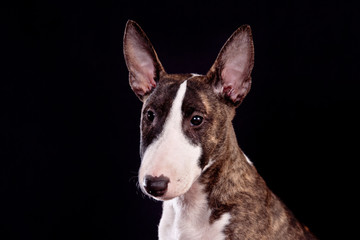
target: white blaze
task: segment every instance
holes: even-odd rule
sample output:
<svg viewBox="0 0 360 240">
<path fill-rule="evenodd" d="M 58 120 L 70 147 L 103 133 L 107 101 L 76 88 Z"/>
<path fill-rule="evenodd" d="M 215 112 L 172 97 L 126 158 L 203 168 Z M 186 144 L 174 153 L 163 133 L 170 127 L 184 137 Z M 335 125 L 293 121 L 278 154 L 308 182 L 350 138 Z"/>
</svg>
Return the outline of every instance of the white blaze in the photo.
<svg viewBox="0 0 360 240">
<path fill-rule="evenodd" d="M 139 173 L 139 182 L 142 189 L 145 175 L 150 175 L 154 177 L 164 175 L 170 179 L 167 192 L 164 196 L 159 197 L 159 199 L 164 200 L 171 199 L 181 195 L 188 191 L 193 183 L 201 173 L 201 170 L 198 164 L 199 159 L 201 155 L 201 147 L 193 144 L 186 138 L 182 129 L 183 116 L 181 108 L 187 87 L 187 81 L 185 81 L 180 85 L 167 118 L 162 132 L 157 139 L 149 145 L 144 154 Z"/>
</svg>

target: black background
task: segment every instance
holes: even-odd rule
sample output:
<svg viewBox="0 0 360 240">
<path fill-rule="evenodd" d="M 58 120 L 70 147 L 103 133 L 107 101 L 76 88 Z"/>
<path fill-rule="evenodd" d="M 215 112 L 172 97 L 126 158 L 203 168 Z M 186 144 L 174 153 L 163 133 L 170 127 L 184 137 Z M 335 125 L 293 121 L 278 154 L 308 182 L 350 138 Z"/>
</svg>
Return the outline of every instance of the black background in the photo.
<svg viewBox="0 0 360 240">
<path fill-rule="evenodd" d="M 157 2 L 145 1 L 54 1 L 44 2 L 36 1 L 14 2 L 1 8 L 1 73 L 0 98 L 1 102 L 0 189 L 0 239 L 156 239 L 158 222 L 161 215 L 161 204 L 143 196 L 137 186 L 137 172 L 140 162 L 138 151 L 139 141 L 139 121 L 141 104 L 128 86 L 128 74 L 122 54 L 122 38 L 126 20 L 132 19 L 138 22 L 149 36 L 167 72 L 172 73 L 195 72 L 205 74 L 212 64 L 225 40 L 242 24 L 251 24 L 255 47 L 255 63 L 252 90 L 238 110 L 234 123 L 240 146 L 253 162 L 270 187 L 302 221 L 321 239 L 332 239 L 348 233 L 354 206 L 351 200 L 358 189 L 350 184 L 355 181 L 349 169 L 356 168 L 358 136 L 355 132 L 358 122 L 354 119 L 359 109 L 358 102 L 359 58 L 354 58 L 357 42 L 355 17 L 357 7 L 340 1 L 221 1 Z"/>
</svg>

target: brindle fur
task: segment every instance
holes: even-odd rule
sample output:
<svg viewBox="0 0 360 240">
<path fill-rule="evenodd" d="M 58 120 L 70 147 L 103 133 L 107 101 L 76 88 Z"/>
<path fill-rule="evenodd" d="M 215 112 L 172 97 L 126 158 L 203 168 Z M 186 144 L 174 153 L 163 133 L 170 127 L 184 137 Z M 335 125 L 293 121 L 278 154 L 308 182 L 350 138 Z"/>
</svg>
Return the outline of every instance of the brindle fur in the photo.
<svg viewBox="0 0 360 240">
<path fill-rule="evenodd" d="M 192 137 L 194 143 L 203 143 L 203 155 L 199 163 L 200 167 L 204 168 L 211 158 L 216 161 L 200 176 L 199 182 L 206 186 L 205 190 L 208 196 L 208 203 L 212 213 L 209 221 L 211 223 L 219 219 L 222 214 L 229 212 L 231 216 L 230 224 L 224 230 L 227 240 L 246 239 L 316 239 L 305 226 L 298 222 L 291 212 L 271 191 L 256 170 L 254 166 L 248 163 L 244 154 L 238 145 L 232 122 L 235 115 L 235 108 L 230 104 L 214 94 L 210 83 L 215 81 L 208 76 L 197 76 L 188 80 L 188 89 L 183 106 L 186 120 L 186 110 L 188 103 L 198 102 L 197 109 L 203 109 L 206 114 L 206 126 L 202 127 L 199 134 L 192 134 L 185 128 L 185 134 Z M 167 112 L 166 106 L 170 106 L 172 101 L 170 92 L 174 92 L 183 81 L 190 77 L 186 74 L 168 74 L 161 78 L 157 87 L 146 103 L 146 107 L 156 104 L 161 111 Z M 144 141 L 150 141 L 145 125 L 142 132 Z"/>
<path fill-rule="evenodd" d="M 195 109 L 203 114 L 205 121 L 201 128 L 190 128 L 184 124 L 183 129 L 185 135 L 196 145 L 200 144 L 203 151 L 198 164 L 203 170 L 212 159 L 212 164 L 202 173 L 198 180 L 205 187 L 203 191 L 207 194 L 208 206 L 211 211 L 209 222 L 212 223 L 219 219 L 224 213 L 229 213 L 231 217 L 229 222 L 223 231 L 227 240 L 248 239 L 316 239 L 309 231 L 307 227 L 298 222 L 291 212 L 270 190 L 253 165 L 248 163 L 246 157 L 238 145 L 232 122 L 235 115 L 235 109 L 241 102 L 250 88 L 251 80 L 250 74 L 253 64 L 253 50 L 248 72 L 246 72 L 246 93 L 235 101 L 230 101 L 231 94 L 227 95 L 226 88 L 224 94 L 214 94 L 214 90 L 221 82 L 221 76 L 220 72 L 223 66 L 222 54 L 227 51 L 225 46 L 221 51 L 215 63 L 207 75 L 192 76 L 191 74 L 166 74 L 149 40 L 139 26 L 135 22 L 130 22 L 137 30 L 137 37 L 143 37 L 146 46 L 145 50 L 149 52 L 155 63 L 154 82 L 146 83 L 147 82 L 133 83 L 136 79 L 131 74 L 130 67 L 130 84 L 137 95 L 144 103 L 142 116 L 151 108 L 155 108 L 159 113 L 157 121 L 160 121 L 156 128 L 149 128 L 146 120 L 142 119 L 141 134 L 141 156 L 145 149 L 161 132 L 175 94 L 179 86 L 183 81 L 188 80 L 186 93 L 182 107 L 184 122 L 188 122 Z M 249 26 L 239 28 L 237 32 L 250 30 Z M 130 59 L 131 52 L 125 51 L 125 57 Z M 125 40 L 123 44 L 132 45 Z M 250 32 L 248 41 L 252 41 Z"/>
</svg>

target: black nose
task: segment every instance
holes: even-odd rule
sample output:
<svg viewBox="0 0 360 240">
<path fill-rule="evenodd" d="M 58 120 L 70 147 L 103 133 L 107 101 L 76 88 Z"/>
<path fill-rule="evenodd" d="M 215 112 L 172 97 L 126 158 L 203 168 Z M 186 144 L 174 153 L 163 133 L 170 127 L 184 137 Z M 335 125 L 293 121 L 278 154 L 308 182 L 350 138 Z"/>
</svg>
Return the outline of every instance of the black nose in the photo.
<svg viewBox="0 0 360 240">
<path fill-rule="evenodd" d="M 157 197 L 164 195 L 167 189 L 168 184 L 170 180 L 169 179 L 169 178 L 162 175 L 158 177 L 154 177 L 150 175 L 146 175 L 144 181 L 144 187 L 147 192 L 151 195 Z"/>
</svg>

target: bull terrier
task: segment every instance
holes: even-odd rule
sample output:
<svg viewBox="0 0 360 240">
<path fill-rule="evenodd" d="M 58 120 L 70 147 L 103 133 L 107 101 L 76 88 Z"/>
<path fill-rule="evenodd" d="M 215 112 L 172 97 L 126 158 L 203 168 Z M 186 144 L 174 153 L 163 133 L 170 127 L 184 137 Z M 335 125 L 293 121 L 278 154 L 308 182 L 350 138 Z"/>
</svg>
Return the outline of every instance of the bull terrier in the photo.
<svg viewBox="0 0 360 240">
<path fill-rule="evenodd" d="M 291 212 L 270 190 L 253 165 L 238 145 L 232 122 L 237 108 L 250 90 L 251 82 L 251 73 L 254 63 L 254 48 L 250 26 L 244 24 L 234 32 L 222 48 L 216 60 L 206 75 L 192 74 L 168 74 L 164 69 L 148 37 L 136 22 L 129 20 L 126 25 L 123 44 L 125 60 L 129 71 L 129 80 L 132 90 L 143 103 L 140 127 L 141 137 L 140 148 L 141 164 L 138 177 L 140 188 L 144 193 L 157 200 L 163 201 L 163 212 L 160 222 L 158 235 L 160 240 L 186 240 L 285 239 L 315 239 L 306 226 L 299 223 Z"/>
</svg>

